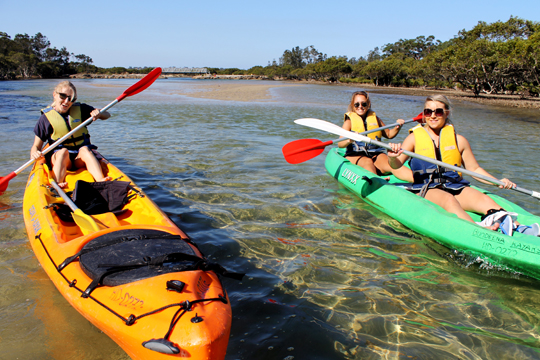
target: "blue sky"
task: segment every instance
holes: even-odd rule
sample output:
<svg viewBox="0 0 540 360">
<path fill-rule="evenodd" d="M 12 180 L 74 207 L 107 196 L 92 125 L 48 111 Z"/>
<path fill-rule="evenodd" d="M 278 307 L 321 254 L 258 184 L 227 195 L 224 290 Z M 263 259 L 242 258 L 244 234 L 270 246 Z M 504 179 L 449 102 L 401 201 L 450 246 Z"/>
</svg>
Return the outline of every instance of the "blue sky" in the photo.
<svg viewBox="0 0 540 360">
<path fill-rule="evenodd" d="M 199 67 L 205 66 L 222 68 L 235 67 L 246 69 L 258 65 L 266 66 L 270 60 L 278 60 L 285 50 L 298 46 L 302 48 L 312 45 L 319 51 L 330 56 L 344 55 L 348 58 L 366 56 L 370 50 L 400 40 L 432 35 L 442 41 L 450 40 L 462 29 L 470 30 L 480 21 L 491 22 L 508 20 L 511 15 L 534 21 L 540 21 L 540 1 L 460 0 L 443 2 L 404 0 L 349 1 L 335 0 L 297 1 L 293 0 L 253 1 L 190 1 L 176 0 L 132 1 L 98 0 L 86 1 L 0 0 L 0 30 L 13 38 L 17 34 L 34 35 L 39 32 L 46 36 L 54 47 L 61 48 L 65 46 L 70 53 L 89 55 L 98 67 L 124 66 Z"/>
</svg>

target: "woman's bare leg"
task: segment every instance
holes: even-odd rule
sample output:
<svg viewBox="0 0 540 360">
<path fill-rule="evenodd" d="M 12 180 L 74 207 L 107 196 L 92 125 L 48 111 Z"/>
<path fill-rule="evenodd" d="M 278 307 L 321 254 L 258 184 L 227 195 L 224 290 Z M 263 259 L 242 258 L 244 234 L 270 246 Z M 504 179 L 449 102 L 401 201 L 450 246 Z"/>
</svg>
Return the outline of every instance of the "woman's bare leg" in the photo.
<svg viewBox="0 0 540 360">
<path fill-rule="evenodd" d="M 77 167 L 81 167 L 85 165 L 87 169 L 97 182 L 102 181 L 107 181 L 112 179 L 109 177 L 105 177 L 102 170 L 100 163 L 89 148 L 85 146 L 80 149 L 77 157 L 75 160 L 75 164 Z"/>
<path fill-rule="evenodd" d="M 65 181 L 67 170 L 71 165 L 68 149 L 64 148 L 57 151 L 52 155 L 51 160 L 53 176 L 58 185 L 63 189 L 67 184 Z"/>
</svg>

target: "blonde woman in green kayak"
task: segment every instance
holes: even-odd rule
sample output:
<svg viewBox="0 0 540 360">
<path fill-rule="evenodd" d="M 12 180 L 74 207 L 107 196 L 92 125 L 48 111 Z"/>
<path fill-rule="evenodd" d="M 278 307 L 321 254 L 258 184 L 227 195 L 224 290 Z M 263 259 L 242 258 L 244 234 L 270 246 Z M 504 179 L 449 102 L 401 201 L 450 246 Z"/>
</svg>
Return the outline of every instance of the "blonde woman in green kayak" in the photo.
<svg viewBox="0 0 540 360">
<path fill-rule="evenodd" d="M 424 124 L 418 125 L 411 130 L 411 134 L 404 140 L 403 144 L 389 143 L 393 150 L 388 152 L 389 165 L 393 169 L 407 169 L 402 165 L 410 158 L 402 150 L 413 152 L 490 177 L 495 178 L 479 165 L 466 138 L 456 133 L 449 118 L 450 112 L 450 102 L 444 95 L 435 95 L 427 98 L 424 105 Z M 405 187 L 409 190 L 415 192 L 448 211 L 467 221 L 474 222 L 466 211 L 470 211 L 488 216 L 504 211 L 495 201 L 485 194 L 469 186 L 469 182 L 461 177 L 461 173 L 449 170 L 413 157 L 410 162 L 410 170 L 396 173 L 399 178 L 410 183 Z M 517 186 L 511 181 L 505 178 L 500 180 L 505 185 L 499 187 L 509 189 Z M 501 222 L 479 224 L 494 230 L 498 229 Z M 476 179 L 481 182 L 492 185 L 487 180 Z"/>
</svg>

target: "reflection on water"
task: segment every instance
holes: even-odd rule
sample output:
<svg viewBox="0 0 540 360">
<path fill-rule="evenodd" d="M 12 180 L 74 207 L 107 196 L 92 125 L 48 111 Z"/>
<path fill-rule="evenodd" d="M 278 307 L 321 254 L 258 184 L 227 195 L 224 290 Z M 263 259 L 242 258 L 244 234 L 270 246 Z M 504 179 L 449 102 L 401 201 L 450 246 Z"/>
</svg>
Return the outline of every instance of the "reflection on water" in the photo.
<svg viewBox="0 0 540 360">
<path fill-rule="evenodd" d="M 177 93 L 190 93 L 190 87 L 207 84 L 191 80 L 158 80 L 151 88 L 111 108 L 112 118 L 92 125 L 90 131 L 101 152 L 124 171 L 196 241 L 207 256 L 231 270 L 247 273 L 242 283 L 224 279 L 233 305 L 233 324 L 227 359 L 371 359 L 388 358 L 495 359 L 538 358 L 539 340 L 539 281 L 479 266 L 427 238 L 419 236 L 342 188 L 324 169 L 324 154 L 303 164 L 287 165 L 281 154 L 281 147 L 290 141 L 302 138 L 332 139 L 336 136 L 293 124 L 293 119 L 312 117 L 339 123 L 354 88 L 310 85 L 269 89 L 273 99 L 246 103 L 190 98 Z M 122 350 L 69 306 L 40 268 L 27 242 L 22 215 L 22 201 L 27 173 L 23 173 L 11 181 L 0 202 L 0 319 L 0 358 L 80 359 L 127 359 Z M 456 103 L 453 119 L 459 133 L 466 134 L 482 167 L 498 176 L 511 178 L 524 188 L 539 191 L 540 167 L 534 149 L 540 130 L 536 111 L 508 110 L 467 103 Z M 39 109 L 48 105 L 55 81 L 0 82 L 0 172 L 3 177 L 27 160 Z M 416 116 L 422 109 L 423 97 L 372 94 L 373 107 L 386 122 Z M 126 80 L 77 80 L 79 99 L 96 106 L 105 106 L 133 82 Z M 539 202 L 521 194 L 494 190 L 533 212 L 540 215 Z"/>
</svg>

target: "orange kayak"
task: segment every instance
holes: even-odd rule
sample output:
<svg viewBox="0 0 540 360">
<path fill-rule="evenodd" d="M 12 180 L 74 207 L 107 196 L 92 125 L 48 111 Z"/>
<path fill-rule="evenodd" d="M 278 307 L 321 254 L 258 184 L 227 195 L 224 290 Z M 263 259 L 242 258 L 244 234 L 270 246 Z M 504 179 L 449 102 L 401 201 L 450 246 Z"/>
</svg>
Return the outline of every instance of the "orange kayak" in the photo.
<svg viewBox="0 0 540 360">
<path fill-rule="evenodd" d="M 119 211 L 90 215 L 82 214 L 98 227 L 92 230 L 85 225 L 60 215 L 59 209 L 64 201 L 52 187 L 49 169 L 41 160 L 35 164 L 28 180 L 23 203 L 24 218 L 30 243 L 39 262 L 62 295 L 87 319 L 111 338 L 133 359 L 170 359 L 177 358 L 224 360 L 229 338 L 232 315 L 228 297 L 218 275 L 232 276 L 222 267 L 207 260 L 185 233 L 176 226 L 162 210 L 131 182 L 127 176 L 111 164 L 103 164 L 106 175 L 128 184 L 127 202 Z M 73 172 L 68 172 L 66 192 L 73 191 L 77 180 L 93 182 L 91 175 L 83 168 Z"/>
</svg>

